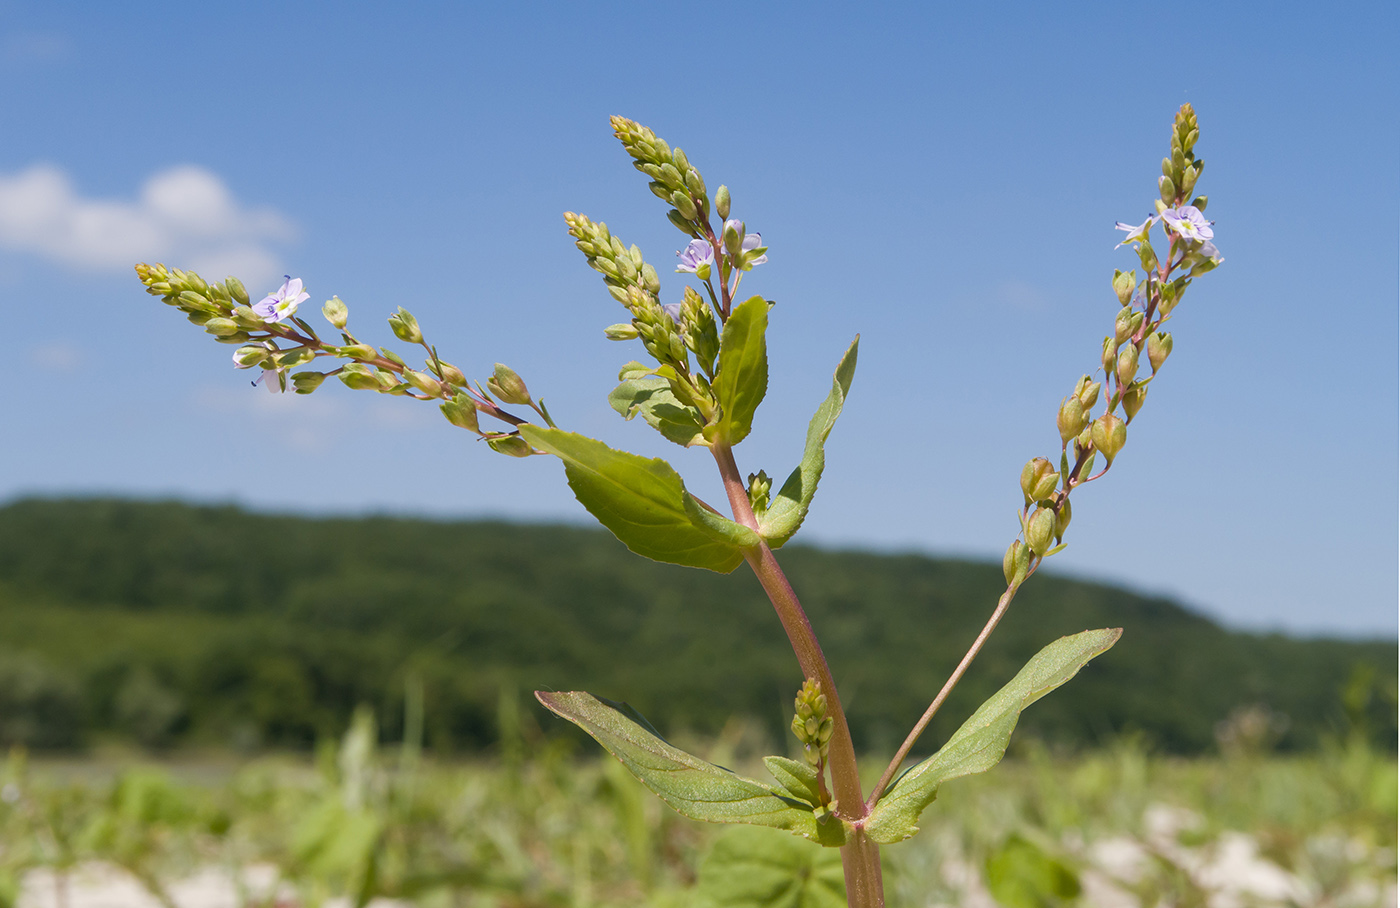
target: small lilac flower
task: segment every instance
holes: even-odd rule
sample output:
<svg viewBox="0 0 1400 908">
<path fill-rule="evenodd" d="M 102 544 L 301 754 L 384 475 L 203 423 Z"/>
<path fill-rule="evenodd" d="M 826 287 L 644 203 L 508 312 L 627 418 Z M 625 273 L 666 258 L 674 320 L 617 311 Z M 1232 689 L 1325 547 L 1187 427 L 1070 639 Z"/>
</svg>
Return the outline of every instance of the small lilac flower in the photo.
<svg viewBox="0 0 1400 908">
<path fill-rule="evenodd" d="M 758 248 L 762 245 L 761 234 L 757 233 L 745 235 L 741 245 L 741 250 L 744 254 L 750 252 Z M 746 263 L 751 266 L 766 263 L 768 259 L 766 253 L 757 256 Z"/>
<path fill-rule="evenodd" d="M 691 241 L 685 249 L 676 253 L 680 261 L 680 266 L 675 270 L 679 273 L 696 273 L 703 280 L 709 276 L 709 269 L 714 260 L 713 248 L 707 240 L 698 238 Z M 702 268 L 706 270 L 703 275 L 698 274 Z"/>
<path fill-rule="evenodd" d="M 670 303 L 662 305 L 662 310 L 669 316 L 671 320 L 677 327 L 681 326 L 681 313 L 682 303 Z"/>
<path fill-rule="evenodd" d="M 1167 210 L 1161 216 L 1169 229 L 1185 240 L 1206 242 L 1213 239 L 1213 229 L 1200 210 L 1193 206 L 1189 205 Z"/>
<path fill-rule="evenodd" d="M 309 294 L 303 291 L 303 282 L 298 278 L 292 278 L 286 274 L 286 281 L 279 290 L 271 294 L 252 307 L 253 311 L 269 324 L 283 321 L 293 315 L 300 303 L 309 298 Z"/>
<path fill-rule="evenodd" d="M 1206 240 L 1198 251 L 1200 255 L 1218 265 L 1223 262 L 1223 257 L 1212 241 Z"/>
<path fill-rule="evenodd" d="M 1151 227 L 1159 220 L 1159 216 L 1151 216 L 1140 225 L 1135 226 L 1122 222 L 1115 222 L 1115 229 L 1127 231 L 1127 236 L 1117 245 L 1115 249 L 1127 244 L 1146 240 Z"/>
<path fill-rule="evenodd" d="M 258 379 L 253 382 L 256 384 L 260 383 L 264 385 L 271 394 L 279 394 L 283 392 L 282 383 L 278 370 L 268 370 L 264 369 Z"/>
</svg>

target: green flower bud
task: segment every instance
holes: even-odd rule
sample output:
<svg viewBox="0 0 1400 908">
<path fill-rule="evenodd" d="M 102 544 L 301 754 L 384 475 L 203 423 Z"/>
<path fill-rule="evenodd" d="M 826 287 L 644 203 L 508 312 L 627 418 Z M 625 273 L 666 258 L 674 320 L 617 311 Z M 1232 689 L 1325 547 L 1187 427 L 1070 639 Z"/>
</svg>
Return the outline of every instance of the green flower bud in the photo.
<svg viewBox="0 0 1400 908">
<path fill-rule="evenodd" d="M 1137 347 L 1130 344 L 1124 346 L 1118 356 L 1116 366 L 1116 373 L 1119 383 L 1119 387 L 1125 388 L 1132 383 L 1138 369 L 1139 355 Z"/>
<path fill-rule="evenodd" d="M 1057 543 L 1061 540 L 1072 518 L 1071 505 L 1068 496 L 1061 503 L 1056 513 L 1055 528 L 1054 534 Z"/>
<path fill-rule="evenodd" d="M 1125 307 L 1119 311 L 1115 319 L 1114 334 L 1115 343 L 1120 345 L 1131 339 L 1133 332 L 1133 323 L 1135 314 L 1132 309 Z"/>
<path fill-rule="evenodd" d="M 240 327 L 235 321 L 229 318 L 220 317 L 211 318 L 205 322 L 204 327 L 207 333 L 215 336 L 224 337 L 239 333 Z"/>
<path fill-rule="evenodd" d="M 348 322 L 348 307 L 338 296 L 334 296 L 323 305 L 323 315 L 332 326 L 339 330 L 343 330 Z"/>
<path fill-rule="evenodd" d="M 233 334 L 216 338 L 216 342 L 224 344 L 243 344 L 250 340 L 251 336 L 246 331 L 239 331 Z"/>
<path fill-rule="evenodd" d="M 438 372 L 440 378 L 445 382 L 452 385 L 461 386 L 465 385 L 467 381 L 461 370 L 451 364 L 444 361 L 438 361 L 435 369 L 433 361 L 429 360 L 426 365 Z"/>
<path fill-rule="evenodd" d="M 744 224 L 736 220 L 729 220 L 725 222 L 722 235 L 724 246 L 731 256 L 739 256 L 742 250 L 742 244 L 745 234 Z"/>
<path fill-rule="evenodd" d="M 1118 343 L 1113 337 L 1107 337 L 1104 339 L 1101 357 L 1101 363 L 1106 375 L 1112 374 L 1116 360 Z"/>
<path fill-rule="evenodd" d="M 685 172 L 685 185 L 690 194 L 696 199 L 705 199 L 707 195 L 706 188 L 703 178 L 697 170 L 692 168 Z"/>
<path fill-rule="evenodd" d="M 212 315 L 220 315 L 224 314 L 223 308 L 209 300 L 202 294 L 189 290 L 183 290 L 177 298 L 177 305 L 184 310 L 192 312 L 200 312 Z"/>
<path fill-rule="evenodd" d="M 414 316 L 402 307 L 398 307 L 397 313 L 389 317 L 388 321 L 393 332 L 400 340 L 415 344 L 421 343 L 423 338 L 420 328 Z"/>
<path fill-rule="evenodd" d="M 322 384 L 326 377 L 324 373 L 312 371 L 297 372 L 291 376 L 297 394 L 309 394 L 313 392 Z"/>
<path fill-rule="evenodd" d="M 1150 273 L 1158 270 L 1159 264 L 1156 254 L 1150 243 L 1145 240 L 1136 245 L 1136 249 L 1139 255 L 1140 262 L 1144 270 Z"/>
<path fill-rule="evenodd" d="M 687 347 L 694 352 L 701 367 L 708 372 L 713 372 L 715 360 L 718 354 L 720 345 L 718 324 L 708 303 L 692 287 L 686 286 L 682 304 L 682 321 L 684 325 L 685 341 Z"/>
<path fill-rule="evenodd" d="M 1111 465 L 1118 452 L 1122 449 L 1126 441 L 1126 424 L 1119 418 L 1111 413 L 1100 416 L 1091 426 L 1092 432 L 1091 436 L 1094 447 L 1105 456 L 1107 464 Z"/>
<path fill-rule="evenodd" d="M 1136 381 L 1127 387 L 1123 394 L 1122 403 L 1127 420 L 1130 423 L 1142 406 L 1148 391 L 1148 387 L 1146 381 Z"/>
<path fill-rule="evenodd" d="M 250 306 L 250 299 L 245 287 L 239 279 L 230 275 L 226 280 L 225 286 L 233 302 L 242 306 Z"/>
<path fill-rule="evenodd" d="M 1177 187 L 1171 176 L 1163 175 L 1159 180 L 1159 192 L 1162 200 L 1169 204 L 1174 202 L 1177 192 Z"/>
<path fill-rule="evenodd" d="M 751 507 L 756 516 L 760 516 L 768 509 L 771 489 L 771 480 L 764 471 L 760 470 L 757 474 L 749 474 L 748 495 Z"/>
<path fill-rule="evenodd" d="M 605 337 L 610 340 L 619 341 L 632 340 L 638 338 L 638 330 L 632 323 L 619 323 L 607 327 L 604 330 Z"/>
<path fill-rule="evenodd" d="M 1098 401 L 1100 388 L 1100 383 L 1091 381 L 1090 376 L 1084 375 L 1076 385 L 1075 394 L 1086 413 L 1092 409 Z"/>
<path fill-rule="evenodd" d="M 334 348 L 338 356 L 345 358 L 361 360 L 377 358 L 378 353 L 372 346 L 365 344 L 354 344 L 336 348 Z"/>
<path fill-rule="evenodd" d="M 1179 192 L 1183 195 L 1187 195 L 1193 190 L 1200 173 L 1200 169 L 1193 166 L 1187 166 L 1183 173 Z"/>
<path fill-rule="evenodd" d="M 1149 336 L 1147 340 L 1147 349 L 1149 361 L 1154 374 L 1171 353 L 1173 345 L 1172 336 L 1165 332 L 1158 332 Z"/>
<path fill-rule="evenodd" d="M 531 404 L 531 398 L 524 382 L 515 372 L 498 362 L 495 366 L 494 376 L 487 380 L 487 387 L 503 402 L 508 404 L 527 405 Z"/>
<path fill-rule="evenodd" d="M 659 294 L 661 285 L 658 274 L 652 265 L 644 263 L 641 267 L 640 272 L 640 281 L 644 289 L 653 294 Z"/>
<path fill-rule="evenodd" d="M 677 147 L 672 150 L 671 157 L 672 163 L 682 174 L 691 168 L 687 157 L 681 148 Z"/>
<path fill-rule="evenodd" d="M 1137 283 L 1135 271 L 1123 272 L 1115 269 L 1112 285 L 1115 293 L 1121 305 L 1126 307 L 1131 302 Z"/>
<path fill-rule="evenodd" d="M 1192 206 L 1203 212 L 1206 208 L 1208 201 L 1208 197 L 1205 195 L 1201 195 L 1194 198 L 1191 203 Z"/>
<path fill-rule="evenodd" d="M 441 404 L 440 409 L 448 421 L 453 425 L 480 434 L 479 422 L 475 403 L 464 392 L 458 392 L 452 399 Z"/>
<path fill-rule="evenodd" d="M 234 359 L 236 366 L 243 368 L 251 368 L 260 366 L 269 359 L 271 352 L 267 346 L 261 345 L 248 345 L 241 348 L 235 352 Z"/>
<path fill-rule="evenodd" d="M 729 216 L 731 204 L 731 199 L 729 190 L 726 185 L 721 185 L 717 190 L 715 197 L 715 209 L 720 219 L 727 220 Z"/>
<path fill-rule="evenodd" d="M 688 192 L 682 189 L 674 191 L 670 198 L 671 202 L 684 218 L 690 221 L 696 220 L 698 216 L 698 211 Z"/>
<path fill-rule="evenodd" d="M 1054 509 L 1049 507 L 1039 507 L 1028 521 L 1026 530 L 1027 544 L 1033 554 L 1041 557 L 1052 546 L 1055 534 L 1056 516 Z"/>
<path fill-rule="evenodd" d="M 1083 406 L 1077 397 L 1069 397 L 1062 402 L 1057 417 L 1057 425 L 1063 443 L 1067 443 L 1081 432 L 1088 422 L 1088 417 Z"/>
<path fill-rule="evenodd" d="M 266 322 L 249 307 L 245 305 L 236 305 L 232 311 L 232 320 L 243 329 L 258 330 L 266 328 Z"/>
<path fill-rule="evenodd" d="M 508 456 L 522 458 L 531 456 L 534 452 L 528 443 L 518 435 L 512 435 L 490 438 L 486 441 L 493 450 Z"/>
<path fill-rule="evenodd" d="M 1003 564 L 1004 577 L 1008 586 L 1018 586 L 1024 581 L 1029 568 L 1030 549 L 1019 540 L 1014 540 L 1004 555 Z"/>
<path fill-rule="evenodd" d="M 1080 452 L 1092 448 L 1092 423 L 1075 439 L 1075 455 L 1078 456 Z"/>
<path fill-rule="evenodd" d="M 443 397 L 443 387 L 439 381 L 428 374 L 409 369 L 404 371 L 403 380 L 416 389 L 432 397 Z"/>
<path fill-rule="evenodd" d="M 315 351 L 303 347 L 294 349 L 274 355 L 273 360 L 278 370 L 285 370 L 312 361 L 315 357 Z"/>
<path fill-rule="evenodd" d="M 697 235 L 693 222 L 687 219 L 677 209 L 672 209 L 667 212 L 668 220 L 681 231 L 689 236 L 693 237 Z"/>
<path fill-rule="evenodd" d="M 1027 462 L 1021 473 L 1021 487 L 1027 504 L 1049 498 L 1055 491 L 1059 478 L 1059 474 L 1049 460 L 1043 457 L 1037 457 Z"/>
<path fill-rule="evenodd" d="M 350 363 L 343 367 L 337 377 L 348 387 L 355 390 L 381 390 L 381 385 L 377 373 L 369 367 L 360 363 Z"/>
</svg>

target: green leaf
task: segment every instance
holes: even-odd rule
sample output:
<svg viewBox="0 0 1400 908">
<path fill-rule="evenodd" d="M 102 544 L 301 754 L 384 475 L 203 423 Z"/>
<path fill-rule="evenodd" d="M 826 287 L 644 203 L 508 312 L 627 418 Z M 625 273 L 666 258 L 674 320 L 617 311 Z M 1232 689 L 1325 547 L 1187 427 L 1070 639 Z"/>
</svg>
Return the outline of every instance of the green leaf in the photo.
<svg viewBox="0 0 1400 908">
<path fill-rule="evenodd" d="M 1002 759 L 1021 711 L 1041 697 L 1070 680 L 1088 661 L 1109 649 L 1122 635 L 1122 628 L 1090 630 L 1055 641 L 1036 654 L 1004 688 L 980 706 L 936 754 L 906 772 L 878 801 L 865 826 L 872 840 L 885 845 L 912 837 L 919 830 L 915 824 L 921 812 L 935 799 L 939 786 L 945 781 L 988 770 Z"/>
<path fill-rule="evenodd" d="M 740 540 L 748 538 L 756 545 L 757 537 L 751 531 L 701 507 L 685 489 L 681 476 L 665 461 L 615 450 L 596 440 L 574 433 L 527 424 L 520 426 L 521 435 L 536 448 L 558 456 L 564 462 L 569 485 L 585 508 L 634 553 L 659 561 L 728 573 L 744 560 Z"/>
<path fill-rule="evenodd" d="M 768 319 L 768 302 L 760 296 L 754 296 L 734 308 L 723 329 L 719 357 L 719 369 L 713 387 L 721 408 L 720 418 L 713 430 L 712 440 L 725 442 L 732 445 L 741 442 L 750 432 L 754 413 L 766 394 L 768 377 L 765 333 Z"/>
<path fill-rule="evenodd" d="M 839 852 L 771 833 L 761 829 L 738 827 L 727 831 L 719 837 L 698 870 L 697 891 L 700 905 L 706 908 L 843 908 L 847 905 L 844 877 Z"/>
<path fill-rule="evenodd" d="M 1080 881 L 1072 868 L 1022 836 L 1014 834 L 986 860 L 986 884 L 997 903 L 1008 908 L 1047 908 L 1072 905 L 1082 892 Z"/>
<path fill-rule="evenodd" d="M 646 422 L 655 428 L 668 440 L 687 447 L 697 444 L 707 444 L 702 433 L 704 421 L 698 409 L 681 403 L 674 395 L 667 379 L 652 376 L 625 380 L 610 393 L 608 400 L 612 407 L 626 419 L 630 420 L 640 412 Z"/>
<path fill-rule="evenodd" d="M 767 826 L 833 846 L 843 845 L 848 831 L 845 824 L 834 816 L 819 824 L 811 804 L 788 796 L 784 792 L 695 757 L 668 744 L 629 706 L 597 698 L 585 692 L 535 692 L 540 702 L 554 713 L 578 725 L 614 755 L 644 785 L 682 815 L 702 821 Z"/>
<path fill-rule="evenodd" d="M 824 468 L 824 444 L 841 412 L 852 381 L 856 365 L 859 337 L 858 335 L 844 355 L 834 374 L 832 390 L 820 406 L 810 422 L 802 461 L 772 499 L 767 510 L 760 518 L 759 531 L 772 548 L 778 548 L 792 537 L 805 519 Z"/>
<path fill-rule="evenodd" d="M 817 771 L 809 764 L 777 756 L 769 756 L 762 759 L 765 765 L 776 780 L 793 796 L 809 802 L 815 806 L 820 804 L 820 794 Z"/>
</svg>

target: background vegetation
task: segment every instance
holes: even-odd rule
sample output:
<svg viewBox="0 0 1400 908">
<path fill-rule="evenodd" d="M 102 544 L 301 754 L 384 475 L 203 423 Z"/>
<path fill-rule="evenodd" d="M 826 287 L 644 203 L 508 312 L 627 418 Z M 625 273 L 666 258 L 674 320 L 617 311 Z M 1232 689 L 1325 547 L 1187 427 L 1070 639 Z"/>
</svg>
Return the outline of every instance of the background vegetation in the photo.
<svg viewBox="0 0 1400 908">
<path fill-rule="evenodd" d="M 0 509 L 0 741 L 38 748 L 82 748 L 115 736 L 156 748 L 180 745 L 305 748 L 343 733 L 357 704 L 372 705 L 386 740 L 400 739 L 406 688 L 423 689 L 426 746 L 441 753 L 479 750 L 497 742 L 499 702 L 537 689 L 584 689 L 631 702 L 665 731 L 713 736 L 738 716 L 782 742 L 793 695 L 800 682 L 786 641 L 758 586 L 745 574 L 721 576 L 637 560 L 604 531 L 486 522 L 454 523 L 392 518 L 318 519 L 250 513 L 236 508 L 113 500 L 20 500 Z M 1297 640 L 1228 630 L 1171 602 L 1063 577 L 1038 576 L 1026 585 L 1002 626 L 924 740 L 938 742 L 1040 647 L 1058 635 L 1101 626 L 1124 626 L 1124 640 L 1082 672 L 1069 690 L 1044 699 L 1023 717 L 1021 731 L 1056 745 L 1099 745 L 1129 734 L 1162 752 L 1195 753 L 1214 747 L 1220 735 L 1305 751 L 1349 727 L 1387 751 L 1395 748 L 1395 641 Z M 891 752 L 976 633 L 1003 586 L 999 565 L 791 546 L 780 554 L 828 651 L 861 750 Z M 575 733 L 537 710 L 526 712 L 552 736 Z"/>
</svg>

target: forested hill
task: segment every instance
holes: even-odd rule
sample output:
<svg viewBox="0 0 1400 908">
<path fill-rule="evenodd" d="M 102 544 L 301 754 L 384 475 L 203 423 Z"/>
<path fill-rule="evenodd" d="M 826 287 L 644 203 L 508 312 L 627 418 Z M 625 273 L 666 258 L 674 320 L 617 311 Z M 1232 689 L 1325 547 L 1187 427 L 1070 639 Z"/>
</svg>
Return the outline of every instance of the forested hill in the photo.
<svg viewBox="0 0 1400 908">
<path fill-rule="evenodd" d="M 492 743 L 501 695 L 535 689 L 584 689 L 632 703 L 662 729 L 715 733 L 733 716 L 754 718 L 780 735 L 800 677 L 780 626 L 756 582 L 743 570 L 724 576 L 639 560 L 603 531 L 554 526 L 384 518 L 316 519 L 251 513 L 235 508 L 113 500 L 21 500 L 0 509 L 0 739 L 53 747 L 80 746 L 116 734 L 154 745 L 191 743 L 302 747 L 342 729 L 356 703 L 375 705 L 387 737 L 397 735 L 407 677 L 422 680 L 430 746 L 470 750 Z M 1091 745 L 1129 731 L 1168 751 L 1193 752 L 1214 748 L 1218 722 L 1251 706 L 1283 747 L 1304 748 L 1358 726 L 1393 747 L 1396 643 L 1301 640 L 1228 631 L 1174 604 L 1101 585 L 1041 575 L 1029 580 L 997 633 L 935 722 L 929 741 L 943 738 L 1044 643 L 1090 627 L 1123 626 L 1122 642 L 1024 715 L 1022 733 Z M 824 643 L 861 747 L 892 750 L 978 632 L 1004 585 L 999 564 L 792 547 L 779 554 Z M 550 733 L 564 725 L 540 712 L 534 719 Z"/>
</svg>

